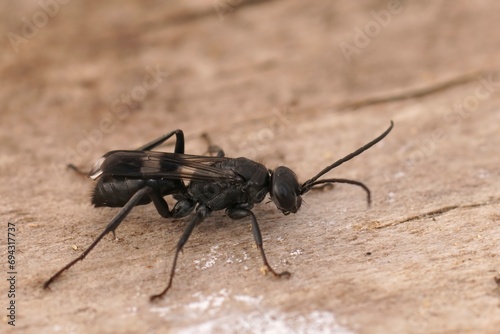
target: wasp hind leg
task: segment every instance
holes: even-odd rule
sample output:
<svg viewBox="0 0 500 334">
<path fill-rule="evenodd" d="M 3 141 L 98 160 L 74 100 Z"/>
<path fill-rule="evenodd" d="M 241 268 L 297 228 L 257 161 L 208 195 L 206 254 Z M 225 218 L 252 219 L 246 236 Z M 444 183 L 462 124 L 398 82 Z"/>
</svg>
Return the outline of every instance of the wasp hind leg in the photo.
<svg viewBox="0 0 500 334">
<path fill-rule="evenodd" d="M 149 151 L 158 146 L 170 138 L 174 135 L 176 136 L 176 141 L 174 153 L 184 154 L 184 148 L 185 144 L 183 131 L 179 129 L 177 129 L 162 136 L 138 148 L 137 151 Z"/>
<path fill-rule="evenodd" d="M 105 235 L 111 232 L 114 234 L 114 232 L 116 229 L 123 221 L 130 212 L 134 206 L 136 206 L 144 196 L 150 194 L 153 189 L 148 186 L 143 188 L 136 192 L 128 202 L 122 208 L 118 213 L 108 224 L 105 229 L 93 242 L 81 255 L 69 263 L 56 273 L 49 279 L 44 283 L 43 287 L 47 289 L 51 283 L 55 280 L 64 272 L 70 268 L 79 261 L 83 260 L 90 252 L 101 240 Z"/>
</svg>

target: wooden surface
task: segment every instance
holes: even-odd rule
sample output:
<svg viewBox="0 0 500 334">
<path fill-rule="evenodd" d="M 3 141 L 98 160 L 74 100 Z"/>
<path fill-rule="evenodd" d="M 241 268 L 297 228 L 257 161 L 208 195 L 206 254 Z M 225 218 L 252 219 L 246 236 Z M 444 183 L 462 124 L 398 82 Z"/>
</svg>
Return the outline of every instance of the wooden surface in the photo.
<svg viewBox="0 0 500 334">
<path fill-rule="evenodd" d="M 276 1 L 239 1 L 219 0 L 212 2 L 106 1 L 27 2 L 1 3 L 0 104 L 0 184 L 2 233 L 1 258 L 7 259 L 6 238 L 8 221 L 16 225 L 17 315 L 14 329 L 3 317 L 1 332 L 46 333 L 282 332 L 301 333 L 496 333 L 500 327 L 500 289 L 494 278 L 500 276 L 500 74 L 499 3 L 494 1 Z M 275 269 L 293 272 L 289 281 L 261 275 L 261 258 L 253 242 L 249 221 L 232 221 L 219 211 L 197 227 L 180 257 L 173 288 L 164 299 L 151 305 L 148 297 L 164 288 L 175 245 L 187 220 L 170 221 L 160 217 L 152 206 L 137 207 L 117 231 L 118 240 L 107 236 L 86 259 L 67 272 L 47 292 L 41 288 L 44 281 L 88 246 L 117 211 L 113 209 L 93 209 L 88 201 L 93 182 L 64 168 L 69 161 L 87 170 L 103 153 L 115 149 L 133 149 L 174 128 L 185 130 L 187 153 L 203 154 L 207 146 L 201 135 L 205 132 L 231 156 L 246 156 L 273 168 L 284 163 L 304 179 L 380 134 L 393 119 L 395 130 L 380 144 L 327 176 L 353 178 L 366 183 L 373 192 L 373 206 L 368 210 L 361 190 L 345 185 L 305 195 L 303 208 L 295 215 L 284 216 L 270 203 L 263 203 L 254 209 L 260 223 L 268 258 Z M 8 307 L 6 280 L 2 278 L 1 309 Z M 9 269 L 2 259 L 4 277 Z"/>
</svg>

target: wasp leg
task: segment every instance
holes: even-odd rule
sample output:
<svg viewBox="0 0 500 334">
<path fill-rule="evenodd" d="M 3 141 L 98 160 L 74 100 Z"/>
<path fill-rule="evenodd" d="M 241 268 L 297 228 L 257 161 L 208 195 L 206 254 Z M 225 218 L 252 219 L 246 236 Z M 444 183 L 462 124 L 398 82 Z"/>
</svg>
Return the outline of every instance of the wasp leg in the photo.
<svg viewBox="0 0 500 334">
<path fill-rule="evenodd" d="M 88 173 L 83 171 L 75 165 L 71 163 L 69 163 L 68 165 L 67 163 L 67 168 L 70 169 L 71 169 L 79 175 L 86 177 L 88 177 Z"/>
<path fill-rule="evenodd" d="M 135 205 L 145 196 L 152 192 L 152 188 L 148 186 L 143 188 L 136 192 L 120 211 L 108 224 L 105 229 L 93 242 L 81 255 L 69 263 L 60 270 L 44 283 L 43 288 L 47 289 L 51 283 L 61 275 L 65 271 L 71 267 L 79 261 L 83 260 L 86 256 L 100 241 L 104 236 L 110 232 L 114 233 L 115 229 L 117 228 L 130 212 Z"/>
<path fill-rule="evenodd" d="M 174 153 L 184 154 L 184 148 L 185 144 L 183 131 L 179 129 L 177 129 L 162 136 L 142 146 L 137 149 L 139 151 L 149 151 L 158 146 L 167 140 L 174 135 L 176 136 L 176 141 Z"/>
<path fill-rule="evenodd" d="M 291 274 L 287 271 L 277 273 L 269 264 L 266 257 L 263 246 L 262 237 L 258 223 L 254 214 L 251 210 L 245 208 L 239 207 L 234 207 L 226 210 L 229 217 L 234 220 L 241 219 L 250 216 L 252 225 L 253 234 L 257 248 L 260 250 L 263 262 L 266 269 L 271 272 L 274 276 L 279 277 L 284 277 L 288 278 Z"/>
<path fill-rule="evenodd" d="M 152 192 L 149 196 L 152 200 L 158 213 L 165 218 L 181 218 L 186 216 L 192 212 L 195 208 L 196 202 L 185 198 L 180 198 L 177 202 L 172 210 L 170 210 L 168 204 L 162 196 L 157 193 Z"/>
<path fill-rule="evenodd" d="M 202 137 L 207 143 L 208 148 L 207 150 L 207 154 L 218 157 L 223 157 L 226 155 L 225 154 L 221 147 L 217 145 L 214 145 L 211 140 L 209 135 L 207 133 L 203 133 L 202 136 Z"/>
<path fill-rule="evenodd" d="M 172 285 L 174 275 L 177 262 L 178 256 L 186 242 L 187 242 L 195 226 L 202 222 L 212 211 L 205 206 L 199 206 L 196 210 L 195 215 L 185 228 L 183 233 L 176 246 L 175 254 L 171 270 L 168 284 L 166 288 L 158 294 L 150 296 L 150 300 L 154 301 L 164 296 L 171 287 Z"/>
</svg>

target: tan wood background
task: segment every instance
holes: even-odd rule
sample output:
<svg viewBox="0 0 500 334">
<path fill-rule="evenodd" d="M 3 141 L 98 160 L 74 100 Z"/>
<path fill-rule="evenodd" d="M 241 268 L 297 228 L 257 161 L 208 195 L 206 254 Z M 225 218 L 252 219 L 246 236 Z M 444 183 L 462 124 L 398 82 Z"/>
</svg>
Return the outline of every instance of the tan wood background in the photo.
<svg viewBox="0 0 500 334">
<path fill-rule="evenodd" d="M 281 332 L 304 333 L 496 333 L 500 327 L 500 291 L 495 278 L 500 276 L 500 26 L 498 1 L 274 1 L 220 0 L 201 2 L 47 0 L 43 1 L 2 2 L 0 13 L 0 136 L 1 258 L 7 259 L 6 238 L 8 221 L 16 224 L 17 265 L 16 328 L 7 325 L 6 310 L 8 304 L 6 279 L 1 279 L 2 332 L 47 333 Z M 269 202 L 255 207 L 269 260 L 276 269 L 293 272 L 290 280 L 279 280 L 260 274 L 261 261 L 247 221 L 234 222 L 218 211 L 196 229 L 180 258 L 173 288 L 163 300 L 152 305 L 147 297 L 165 287 L 174 247 L 187 221 L 161 219 L 152 205 L 136 208 L 117 231 L 118 240 L 107 236 L 93 252 L 54 283 L 50 292 L 40 287 L 47 278 L 87 247 L 115 213 L 116 209 L 93 209 L 88 201 L 93 182 L 63 168 L 69 161 L 87 170 L 103 153 L 113 149 L 132 149 L 176 127 L 186 131 L 186 152 L 203 155 L 207 147 L 200 134 L 206 133 L 231 156 L 248 156 L 272 168 L 285 163 L 303 180 L 381 133 L 393 119 L 395 130 L 379 145 L 328 175 L 363 180 L 373 191 L 373 206 L 367 210 L 362 190 L 341 184 L 332 190 L 308 193 L 301 211 L 285 217 Z"/>
</svg>

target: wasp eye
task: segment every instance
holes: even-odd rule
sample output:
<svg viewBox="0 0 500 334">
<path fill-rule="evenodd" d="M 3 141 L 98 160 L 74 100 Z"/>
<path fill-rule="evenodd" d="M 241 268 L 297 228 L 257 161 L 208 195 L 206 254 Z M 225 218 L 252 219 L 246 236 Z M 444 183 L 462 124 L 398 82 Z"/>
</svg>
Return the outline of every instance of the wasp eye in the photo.
<svg viewBox="0 0 500 334">
<path fill-rule="evenodd" d="M 294 172 L 290 169 L 281 165 L 275 169 L 271 177 L 271 187 L 270 191 L 271 199 L 275 204 L 285 215 L 291 213 L 296 213 L 300 207 L 302 200 L 300 194 L 300 186 Z"/>
</svg>

